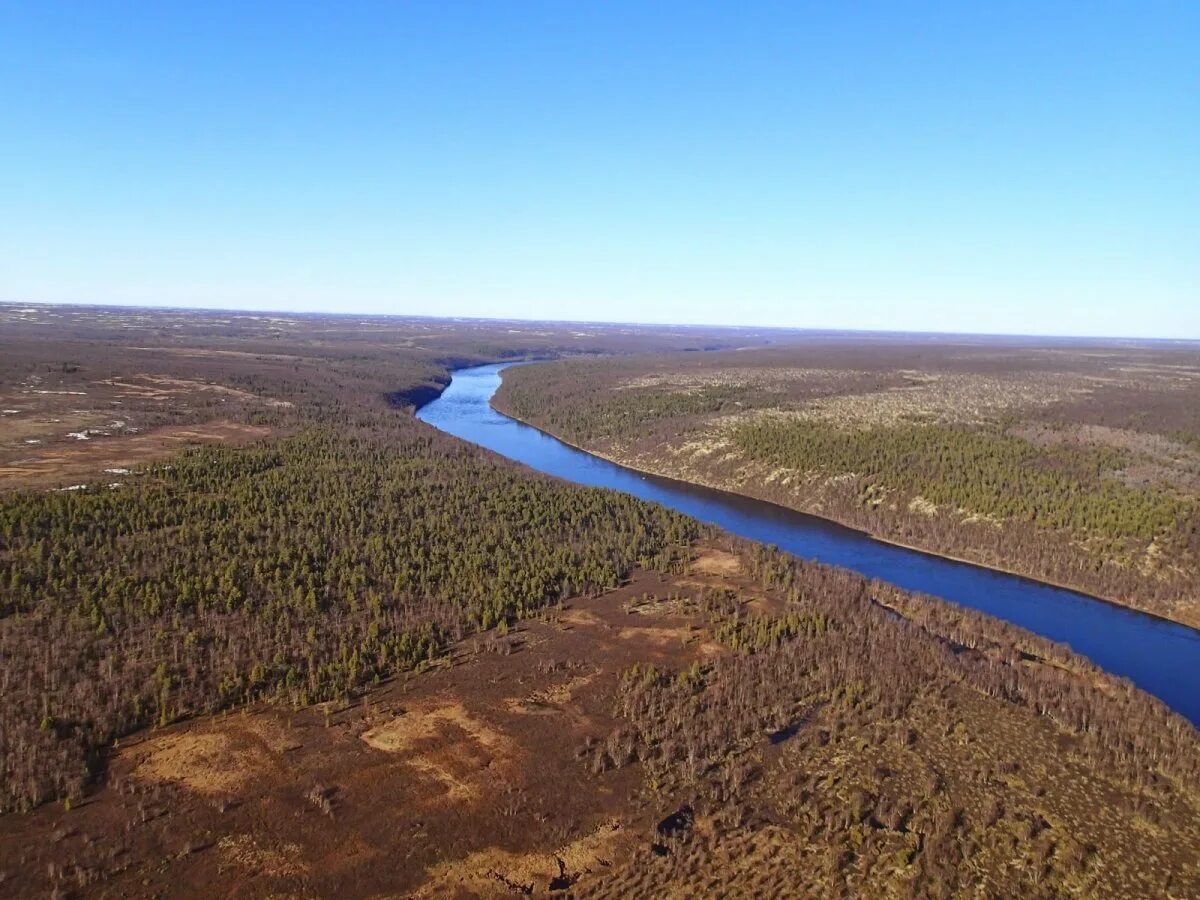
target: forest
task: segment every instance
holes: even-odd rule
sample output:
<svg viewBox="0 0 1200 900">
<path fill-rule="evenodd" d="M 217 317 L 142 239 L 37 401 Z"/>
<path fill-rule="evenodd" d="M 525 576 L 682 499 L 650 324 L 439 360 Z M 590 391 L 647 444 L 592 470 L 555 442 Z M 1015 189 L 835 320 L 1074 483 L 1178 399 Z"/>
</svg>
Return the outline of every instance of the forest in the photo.
<svg viewBox="0 0 1200 900">
<path fill-rule="evenodd" d="M 742 347 L 780 334 L 569 331 L 550 327 L 328 317 L 266 319 L 109 310 L 3 320 L 0 534 L 0 892 L 146 896 L 397 894 L 416 896 L 740 894 L 858 896 L 1121 896 L 1195 893 L 1200 862 L 1200 759 L 1195 728 L 1156 700 L 1055 644 L 983 615 L 727 536 L 657 505 L 544 477 L 424 426 L 410 412 L 446 386 L 449 367 L 498 359 L 571 357 L 509 372 L 503 404 L 550 410 L 566 435 L 704 434 L 708 415 L 732 417 L 731 445 L 771 466 L 871 472 L 870 484 L 1111 542 L 1166 540 L 1195 520 L 1185 493 L 1110 483 L 1113 468 L 1130 467 L 1137 449 L 1034 444 L 1028 421 L 902 422 L 852 429 L 773 419 L 777 407 L 908 383 L 894 370 L 797 368 L 795 353 L 842 357 L 825 342 L 736 353 L 791 361 L 787 379 L 714 376 L 694 346 Z M 1140 406 L 1187 431 L 1191 426 L 1166 407 Z M 190 443 L 153 443 L 182 432 Z"/>
<path fill-rule="evenodd" d="M 222 383 L 273 403 L 222 404 L 219 413 L 270 426 L 282 436 L 237 449 L 200 445 L 122 478 L 116 489 L 98 481 L 90 489 L 19 491 L 0 495 L 0 661 L 0 810 L 27 809 L 50 798 L 81 798 L 114 739 L 138 729 L 270 697 L 297 706 L 347 696 L 436 656 L 464 634 L 517 619 L 564 597 L 610 588 L 636 563 L 651 565 L 671 545 L 690 540 L 697 527 L 676 514 L 613 493 L 574 490 L 548 479 L 533 477 L 414 421 L 403 409 L 449 380 L 437 357 L 487 360 L 495 348 L 463 327 L 425 350 L 398 351 L 355 333 L 330 350 L 328 329 L 343 322 L 318 318 L 281 354 L 283 339 L 249 321 L 243 340 L 209 316 L 187 323 L 190 349 L 204 376 L 220 373 Z M 94 341 L 111 335 L 105 316 L 80 312 L 82 334 L 63 346 L 55 329 L 38 324 L 8 332 L 10 384 L 34 371 L 78 405 L 82 389 L 131 365 Z M 208 395 L 198 409 L 151 407 L 144 415 L 154 425 L 212 416 Z M 157 362 L 174 376 L 192 373 L 171 355 Z M 156 361 L 142 356 L 125 378 L 151 370 Z M 111 312 L 121 338 L 129 322 Z M 516 342 L 507 354 L 537 352 Z M 213 356 L 213 332 L 224 333 Z"/>
<path fill-rule="evenodd" d="M 1193 498 L 1182 499 L 1164 490 L 1137 490 L 1108 475 L 1130 464 L 1130 454 L 1110 448 L 1053 447 L 1044 450 L 999 428 L 972 428 L 937 425 L 916 425 L 843 431 L 802 419 L 796 422 L 752 422 L 738 427 L 732 435 L 735 443 L 748 457 L 797 471 L 834 475 L 846 472 L 860 473 L 864 503 L 880 491 L 895 490 L 916 494 L 935 505 L 966 509 L 979 515 L 1005 520 L 1018 520 L 1049 529 L 1067 530 L 1086 537 L 1132 538 L 1184 544 L 1179 549 L 1189 551 L 1188 540 L 1200 536 L 1197 519 L 1200 506 Z"/>
<path fill-rule="evenodd" d="M 146 470 L 132 489 L 44 493 L 11 500 L 0 512 L 4 593 L 0 685 L 7 700 L 0 712 L 0 752 L 6 808 L 25 808 L 59 795 L 78 799 L 94 771 L 99 750 L 134 729 L 268 697 L 298 706 L 343 697 L 435 656 L 465 633 L 513 621 L 564 597 L 610 588 L 637 562 L 652 563 L 669 545 L 690 539 L 695 526 L 664 510 L 603 491 L 579 491 L 522 477 L 471 452 L 438 447 L 427 435 L 336 435 L 320 430 L 248 450 L 197 450 L 163 468 Z"/>
</svg>

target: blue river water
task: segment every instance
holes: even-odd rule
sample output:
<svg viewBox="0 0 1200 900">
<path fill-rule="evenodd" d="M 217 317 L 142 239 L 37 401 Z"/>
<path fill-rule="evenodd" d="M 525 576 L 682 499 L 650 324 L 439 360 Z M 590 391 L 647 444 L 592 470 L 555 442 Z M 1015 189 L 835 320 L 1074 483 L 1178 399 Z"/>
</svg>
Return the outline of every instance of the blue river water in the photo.
<svg viewBox="0 0 1200 900">
<path fill-rule="evenodd" d="M 962 563 L 877 541 L 858 531 L 772 504 L 717 490 L 638 473 L 569 446 L 551 436 L 499 413 L 489 405 L 506 363 L 456 370 L 442 395 L 417 411 L 418 418 L 441 430 L 547 473 L 576 483 L 619 490 L 674 509 L 742 537 L 777 546 L 797 556 L 851 569 L 914 591 L 930 594 L 998 617 L 1068 646 L 1108 671 L 1128 678 L 1200 727 L 1200 632 L 1061 588 L 966 563 Z"/>
</svg>

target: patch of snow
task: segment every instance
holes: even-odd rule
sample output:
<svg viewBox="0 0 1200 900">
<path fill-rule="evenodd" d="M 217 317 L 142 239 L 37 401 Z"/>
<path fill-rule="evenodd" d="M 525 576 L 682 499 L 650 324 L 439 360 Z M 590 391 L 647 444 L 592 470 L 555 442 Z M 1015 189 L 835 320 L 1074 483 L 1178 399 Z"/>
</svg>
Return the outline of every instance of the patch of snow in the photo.
<svg viewBox="0 0 1200 900">
<path fill-rule="evenodd" d="M 88 440 L 93 436 L 111 436 L 109 431 L 105 429 L 93 428 L 87 428 L 77 432 L 68 432 L 66 436 L 80 440 Z"/>
<path fill-rule="evenodd" d="M 34 439 L 25 439 L 25 444 L 38 444 L 42 443 L 42 439 Z"/>
<path fill-rule="evenodd" d="M 85 490 L 89 487 L 85 484 L 78 484 L 60 488 L 56 491 L 63 492 Z"/>
<path fill-rule="evenodd" d="M 103 470 L 105 474 L 124 475 L 131 474 L 131 470 L 127 468 L 119 468 L 107 468 Z"/>
</svg>

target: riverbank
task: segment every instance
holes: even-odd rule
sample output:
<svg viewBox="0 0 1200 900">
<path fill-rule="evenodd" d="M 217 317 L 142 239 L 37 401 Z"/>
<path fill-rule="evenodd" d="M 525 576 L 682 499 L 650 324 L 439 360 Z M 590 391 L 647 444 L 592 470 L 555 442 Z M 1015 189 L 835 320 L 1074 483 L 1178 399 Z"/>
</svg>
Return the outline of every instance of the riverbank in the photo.
<svg viewBox="0 0 1200 900">
<path fill-rule="evenodd" d="M 900 540 L 840 518 L 799 506 L 782 502 L 764 492 L 758 492 L 724 482 L 704 478 L 692 471 L 686 479 L 663 468 L 653 468 L 627 458 L 584 446 L 522 417 L 498 399 L 498 391 L 491 401 L 491 407 L 499 413 L 577 450 L 634 472 L 686 485 L 696 485 L 709 489 L 768 504 L 846 529 L 874 541 L 937 559 L 971 566 L 1022 579 L 1031 583 L 1065 590 L 1114 607 L 1139 613 L 1163 622 L 1182 626 L 1200 634 L 1200 611 L 1193 616 L 1173 617 L 1116 597 L 1099 593 L 1092 587 L 1049 576 L 1045 572 L 998 565 L 993 562 Z"/>
<path fill-rule="evenodd" d="M 501 384 L 502 363 L 456 370 L 444 396 L 420 410 L 418 418 L 434 427 L 541 472 L 581 485 L 611 490 L 666 507 L 762 547 L 775 547 L 793 556 L 874 579 L 882 592 L 895 588 L 945 601 L 936 608 L 978 612 L 1064 646 L 1165 701 L 1193 723 L 1200 723 L 1200 694 L 1194 674 L 1200 661 L 1200 633 L 1190 627 L 1054 585 L 872 539 L 868 534 L 767 501 L 632 469 L 571 446 L 548 433 L 510 418 L 489 405 Z"/>
</svg>

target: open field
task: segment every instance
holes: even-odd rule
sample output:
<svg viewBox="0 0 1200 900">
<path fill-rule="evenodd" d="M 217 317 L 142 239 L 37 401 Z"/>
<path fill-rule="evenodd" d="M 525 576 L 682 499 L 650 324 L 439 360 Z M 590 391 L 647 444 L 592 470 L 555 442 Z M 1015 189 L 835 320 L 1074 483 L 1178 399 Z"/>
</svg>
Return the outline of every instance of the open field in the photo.
<svg viewBox="0 0 1200 900">
<path fill-rule="evenodd" d="M 785 340 L 784 333 L 642 331 L 535 325 L 54 309 L 0 310 L 5 410 L 0 435 L 6 454 L 40 433 L 40 463 L 6 455 L 0 523 L 0 894 L 22 896 L 571 896 L 823 895 L 834 896 L 1190 896 L 1200 891 L 1200 755 L 1195 728 L 1155 700 L 1055 645 L 992 619 L 724 537 L 661 507 L 539 476 L 429 428 L 408 413 L 443 387 L 449 365 L 510 358 L 664 350 Z M 845 375 L 858 389 L 882 375 Z"/>
<path fill-rule="evenodd" d="M 887 539 L 1064 584 L 1189 624 L 1200 625 L 1200 355 L 1195 345 L 936 339 L 913 337 L 801 342 L 782 349 L 568 361 L 510 371 L 495 401 L 500 408 L 579 445 L 640 469 L 748 494 L 843 522 Z"/>
<path fill-rule="evenodd" d="M 221 384 L 218 368 L 200 377 L 184 378 L 162 374 L 162 354 L 132 353 L 133 359 L 120 361 L 126 369 L 142 361 L 150 371 L 134 371 L 127 375 L 107 377 L 94 366 L 66 360 L 56 364 L 45 358 L 46 347 L 36 347 L 36 357 L 28 353 L 32 346 L 6 346 L 5 378 L 0 387 L 0 489 L 63 486 L 63 482 L 94 481 L 111 469 L 126 469 L 164 459 L 189 445 L 207 443 L 238 444 L 270 435 L 271 428 L 253 424 L 256 411 L 290 406 L 289 402 Z"/>
<path fill-rule="evenodd" d="M 763 343 L 767 333 L 753 330 L 647 329 L 635 326 L 559 326 L 510 322 L 458 322 L 411 319 L 264 315 L 0 305 L 0 490 L 30 487 L 64 487 L 101 478 L 107 469 L 131 468 L 163 459 L 186 446 L 201 443 L 240 443 L 297 426 L 295 405 L 316 400 L 315 392 L 351 380 L 380 398 L 389 390 L 385 373 L 419 373 L 428 378 L 442 377 L 444 361 L 523 357 L 564 353 L 593 354 L 668 347 L 702 349 Z"/>
</svg>

